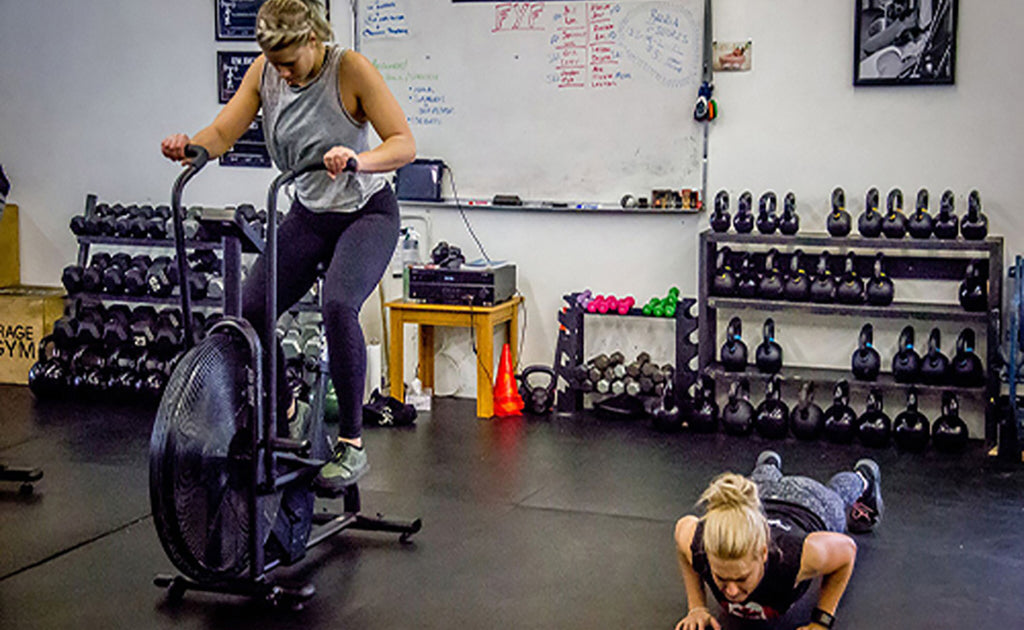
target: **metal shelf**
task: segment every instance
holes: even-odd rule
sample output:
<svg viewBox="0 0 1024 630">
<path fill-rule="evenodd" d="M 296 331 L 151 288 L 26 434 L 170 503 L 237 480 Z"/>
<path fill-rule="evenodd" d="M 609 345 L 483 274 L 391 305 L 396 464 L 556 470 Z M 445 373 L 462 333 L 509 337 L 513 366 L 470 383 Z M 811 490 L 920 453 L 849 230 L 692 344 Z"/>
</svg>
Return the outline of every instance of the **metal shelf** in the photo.
<svg viewBox="0 0 1024 630">
<path fill-rule="evenodd" d="M 176 245 L 173 239 L 147 239 L 127 238 L 114 236 L 80 235 L 77 240 L 83 244 L 109 245 L 139 247 L 166 248 L 172 248 Z M 186 242 L 186 248 L 197 249 L 221 249 L 223 246 L 221 241 L 194 241 L 190 240 Z"/>
<path fill-rule="evenodd" d="M 986 312 L 968 312 L 959 307 L 945 304 L 900 302 L 895 302 L 889 306 L 853 305 L 827 303 L 799 302 L 751 298 L 709 297 L 706 302 L 710 308 L 717 309 L 775 311 L 794 311 L 827 316 L 843 316 L 857 318 L 879 318 L 902 319 L 908 318 L 964 322 L 979 325 L 988 325 L 990 315 Z"/>
<path fill-rule="evenodd" d="M 784 382 L 801 383 L 808 381 L 818 383 L 833 383 L 845 379 L 852 389 L 865 391 L 875 388 L 886 390 L 908 389 L 915 386 L 921 393 L 940 393 L 946 391 L 953 391 L 959 394 L 981 398 L 985 396 L 986 385 L 967 387 L 948 384 L 938 385 L 919 383 L 904 383 L 895 381 L 891 373 L 881 373 L 875 381 L 867 381 L 857 380 L 849 370 L 831 368 L 784 366 L 778 375 Z M 775 375 L 759 371 L 755 366 L 750 366 L 743 372 L 727 372 L 720 362 L 714 362 L 707 367 L 707 372 L 717 379 L 736 380 L 743 378 L 754 380 L 766 381 Z"/>
<path fill-rule="evenodd" d="M 924 239 L 905 238 L 901 239 L 875 238 L 866 238 L 861 236 L 833 237 L 826 233 L 808 233 L 789 236 L 777 234 L 765 235 L 758 233 L 741 234 L 733 232 L 718 233 L 714 232 L 705 232 L 708 242 L 728 244 L 765 245 L 797 248 L 814 247 L 869 250 L 873 252 L 881 250 L 929 250 L 979 252 L 990 252 L 997 248 L 1002 249 L 1002 239 L 998 237 L 991 237 L 978 241 L 970 241 L 960 238 L 947 240 L 934 238 Z"/>
</svg>

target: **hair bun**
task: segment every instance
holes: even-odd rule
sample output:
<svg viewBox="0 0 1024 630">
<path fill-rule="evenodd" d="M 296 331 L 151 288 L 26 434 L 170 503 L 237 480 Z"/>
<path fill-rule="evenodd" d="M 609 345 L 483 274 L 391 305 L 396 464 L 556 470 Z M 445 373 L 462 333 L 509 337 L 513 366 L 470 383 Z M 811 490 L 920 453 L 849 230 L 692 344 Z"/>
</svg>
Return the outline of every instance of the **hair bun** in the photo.
<svg viewBox="0 0 1024 630">
<path fill-rule="evenodd" d="M 709 512 L 720 510 L 753 508 L 758 509 L 760 505 L 760 501 L 756 484 L 744 476 L 734 473 L 724 473 L 715 478 L 699 500 Z"/>
</svg>

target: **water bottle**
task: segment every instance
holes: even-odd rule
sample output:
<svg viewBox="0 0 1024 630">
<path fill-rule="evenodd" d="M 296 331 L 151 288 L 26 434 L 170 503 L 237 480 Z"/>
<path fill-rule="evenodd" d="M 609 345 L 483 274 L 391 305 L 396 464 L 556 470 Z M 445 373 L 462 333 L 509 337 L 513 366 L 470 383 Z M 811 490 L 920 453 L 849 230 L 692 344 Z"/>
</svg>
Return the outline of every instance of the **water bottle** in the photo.
<svg viewBox="0 0 1024 630">
<path fill-rule="evenodd" d="M 403 268 L 420 264 L 419 251 L 419 235 L 414 228 L 409 227 L 401 229 L 403 233 L 401 257 Z"/>
</svg>

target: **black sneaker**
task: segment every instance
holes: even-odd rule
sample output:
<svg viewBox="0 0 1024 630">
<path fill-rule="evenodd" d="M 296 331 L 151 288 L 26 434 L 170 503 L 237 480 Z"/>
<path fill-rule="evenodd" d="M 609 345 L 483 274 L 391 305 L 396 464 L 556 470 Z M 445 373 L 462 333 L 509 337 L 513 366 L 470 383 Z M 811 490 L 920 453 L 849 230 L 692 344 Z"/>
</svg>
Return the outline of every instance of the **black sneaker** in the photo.
<svg viewBox="0 0 1024 630">
<path fill-rule="evenodd" d="M 881 477 L 880 469 L 877 463 L 870 459 L 862 459 L 855 464 L 854 471 L 858 473 L 865 479 L 867 486 L 860 498 L 850 507 L 848 514 L 848 528 L 851 533 L 866 533 L 872 531 L 881 520 L 884 508 L 880 487 Z"/>
<path fill-rule="evenodd" d="M 782 467 L 782 461 L 781 457 L 777 452 L 770 450 L 765 450 L 760 453 L 755 464 L 755 469 L 763 465 L 772 465 L 781 471 Z"/>
</svg>

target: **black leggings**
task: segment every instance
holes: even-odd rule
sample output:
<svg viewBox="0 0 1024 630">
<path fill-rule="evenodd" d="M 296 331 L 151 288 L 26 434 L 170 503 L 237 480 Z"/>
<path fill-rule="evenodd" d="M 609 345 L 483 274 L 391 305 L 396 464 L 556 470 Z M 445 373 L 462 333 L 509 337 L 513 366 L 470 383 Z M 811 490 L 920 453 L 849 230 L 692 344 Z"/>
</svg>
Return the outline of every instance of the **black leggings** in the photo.
<svg viewBox="0 0 1024 630">
<path fill-rule="evenodd" d="M 322 311 L 328 349 L 330 375 L 337 393 L 340 413 L 339 437 L 353 439 L 361 436 L 366 362 L 365 341 L 359 321 L 360 309 L 381 278 L 391 259 L 399 233 L 400 217 L 396 198 L 389 185 L 371 197 L 360 210 L 349 213 L 314 213 L 295 200 L 278 231 L 278 316 L 290 308 L 307 293 L 316 280 L 318 263 L 327 264 L 322 297 Z M 265 345 L 265 308 L 266 264 L 263 256 L 258 256 L 243 287 L 243 315 L 256 329 Z M 284 420 L 286 408 L 291 405 L 280 350 L 277 373 L 279 419 Z"/>
</svg>

